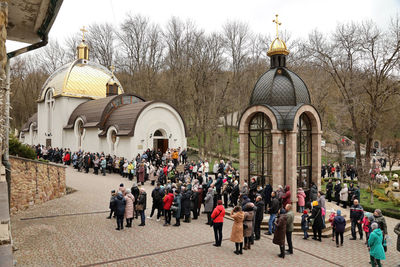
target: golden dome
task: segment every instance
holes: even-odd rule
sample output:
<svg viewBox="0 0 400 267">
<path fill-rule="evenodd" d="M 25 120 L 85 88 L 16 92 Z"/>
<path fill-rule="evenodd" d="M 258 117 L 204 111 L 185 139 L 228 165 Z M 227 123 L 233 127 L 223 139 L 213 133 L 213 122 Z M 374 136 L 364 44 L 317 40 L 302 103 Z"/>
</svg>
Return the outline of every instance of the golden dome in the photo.
<svg viewBox="0 0 400 267">
<path fill-rule="evenodd" d="M 278 37 L 276 37 L 274 41 L 271 44 L 267 53 L 268 57 L 269 56 L 280 54 L 287 55 L 289 54 L 289 49 L 288 51 L 285 42 Z"/>
<path fill-rule="evenodd" d="M 45 82 L 41 90 L 38 101 L 44 101 L 47 89 L 52 88 L 54 91 L 54 97 L 63 96 L 82 98 L 97 99 L 106 97 L 106 84 L 112 79 L 118 84 L 118 94 L 122 94 L 124 91 L 117 78 L 113 76 L 112 72 L 99 64 L 82 59 L 78 59 L 73 62 L 65 65 L 56 70 Z"/>
</svg>

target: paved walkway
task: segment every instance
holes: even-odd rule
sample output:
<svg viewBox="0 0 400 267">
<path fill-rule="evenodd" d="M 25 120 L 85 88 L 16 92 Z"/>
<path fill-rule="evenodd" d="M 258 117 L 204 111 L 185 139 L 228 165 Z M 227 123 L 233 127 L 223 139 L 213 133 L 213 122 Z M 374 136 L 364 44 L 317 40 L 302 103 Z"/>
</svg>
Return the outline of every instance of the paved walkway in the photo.
<svg viewBox="0 0 400 267">
<path fill-rule="evenodd" d="M 19 266 L 114 266 L 118 265 L 133 266 L 256 266 L 278 266 L 282 264 L 289 266 L 368 266 L 369 256 L 367 248 L 362 241 L 350 241 L 346 237 L 344 247 L 337 248 L 331 240 L 325 239 L 321 242 L 304 240 L 299 236 L 294 236 L 294 255 L 287 256 L 284 260 L 277 257 L 279 248 L 272 244 L 271 238 L 264 235 L 251 249 L 240 256 L 233 254 L 234 244 L 228 240 L 230 235 L 232 221 L 226 220 L 223 231 L 225 241 L 220 248 L 213 247 L 213 233 L 211 228 L 205 224 L 206 216 L 202 214 L 199 219 L 189 224 L 182 223 L 180 227 L 163 227 L 161 222 L 146 219 L 146 227 L 138 227 L 139 221 L 134 219 L 133 228 L 115 231 L 116 224 L 114 220 L 107 220 L 110 189 L 117 188 L 122 181 L 130 187 L 132 183 L 117 175 L 100 176 L 78 173 L 68 167 L 67 172 L 67 185 L 79 190 L 72 194 L 31 208 L 12 217 L 12 230 L 15 246 L 19 249 L 13 254 Z M 393 228 L 397 220 L 387 219 L 390 235 L 392 239 L 384 266 L 395 266 L 400 260 L 400 255 L 395 249 Z M 150 186 L 144 185 L 149 197 L 147 204 L 151 207 Z M 146 216 L 150 212 L 148 208 Z"/>
</svg>

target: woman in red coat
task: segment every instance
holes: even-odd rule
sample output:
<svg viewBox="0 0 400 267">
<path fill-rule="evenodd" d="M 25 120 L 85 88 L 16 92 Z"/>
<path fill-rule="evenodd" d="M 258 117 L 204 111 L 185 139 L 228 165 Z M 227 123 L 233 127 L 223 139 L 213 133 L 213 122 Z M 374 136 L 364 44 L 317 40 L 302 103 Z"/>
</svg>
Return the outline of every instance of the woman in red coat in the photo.
<svg viewBox="0 0 400 267">
<path fill-rule="evenodd" d="M 171 217 L 171 206 L 174 199 L 174 195 L 167 189 L 166 194 L 163 200 L 164 204 L 163 209 L 164 207 L 165 215 L 165 221 L 164 226 L 166 226 L 170 225 Z"/>
<path fill-rule="evenodd" d="M 225 214 L 225 210 L 222 204 L 222 200 L 218 200 L 217 203 L 217 205 L 213 212 L 212 211 L 211 217 L 213 221 L 213 226 L 215 238 L 215 244 L 213 244 L 214 246 L 219 247 L 221 246 L 222 240 L 222 235 L 223 221 Z"/>
</svg>

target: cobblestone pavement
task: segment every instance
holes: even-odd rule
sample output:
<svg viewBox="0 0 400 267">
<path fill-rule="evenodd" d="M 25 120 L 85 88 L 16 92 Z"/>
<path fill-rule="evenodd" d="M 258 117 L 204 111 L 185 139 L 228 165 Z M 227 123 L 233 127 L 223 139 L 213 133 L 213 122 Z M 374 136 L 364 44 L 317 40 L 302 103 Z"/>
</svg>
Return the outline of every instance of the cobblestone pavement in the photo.
<svg viewBox="0 0 400 267">
<path fill-rule="evenodd" d="M 367 248 L 362 241 L 349 241 L 347 236 L 343 247 L 337 248 L 330 239 L 323 239 L 322 243 L 310 240 L 304 240 L 299 236 L 293 236 L 294 254 L 283 259 L 277 257 L 280 248 L 272 244 L 271 238 L 264 235 L 251 249 L 240 256 L 233 254 L 234 244 L 229 241 L 232 221 L 226 219 L 223 230 L 225 240 L 220 248 L 213 247 L 213 230 L 205 224 L 206 218 L 204 214 L 189 224 L 182 223 L 180 227 L 163 227 L 161 222 L 146 219 L 146 227 L 138 227 L 139 220 L 134 220 L 133 228 L 120 231 L 115 230 L 116 225 L 115 220 L 107 220 L 110 190 L 118 187 L 119 183 L 123 182 L 130 187 L 132 183 L 117 175 L 100 176 L 78 173 L 71 168 L 67 168 L 67 184 L 79 191 L 61 198 L 31 208 L 12 217 L 12 232 L 15 245 L 18 249 L 14 254 L 18 266 L 80 266 L 84 265 L 97 266 L 114 266 L 118 265 L 133 266 L 244 266 L 278 266 L 282 264 L 289 266 L 368 266 L 369 256 Z M 396 266 L 400 261 L 400 255 L 395 249 L 395 235 L 392 230 L 397 220 L 387 219 L 391 241 L 384 266 Z M 145 185 L 148 196 L 146 215 L 149 215 L 151 204 L 151 186 Z"/>
</svg>

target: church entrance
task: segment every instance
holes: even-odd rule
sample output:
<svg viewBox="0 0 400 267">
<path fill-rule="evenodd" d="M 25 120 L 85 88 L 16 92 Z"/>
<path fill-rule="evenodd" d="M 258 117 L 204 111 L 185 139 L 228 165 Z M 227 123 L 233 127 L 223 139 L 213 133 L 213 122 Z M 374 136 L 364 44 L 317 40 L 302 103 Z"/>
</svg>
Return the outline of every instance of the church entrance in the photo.
<svg viewBox="0 0 400 267">
<path fill-rule="evenodd" d="M 159 148 L 161 152 L 164 153 L 166 152 L 169 146 L 169 141 L 166 135 L 166 132 L 162 130 L 156 130 L 153 135 L 153 148 L 157 151 Z"/>
</svg>

